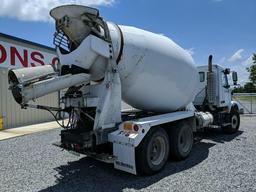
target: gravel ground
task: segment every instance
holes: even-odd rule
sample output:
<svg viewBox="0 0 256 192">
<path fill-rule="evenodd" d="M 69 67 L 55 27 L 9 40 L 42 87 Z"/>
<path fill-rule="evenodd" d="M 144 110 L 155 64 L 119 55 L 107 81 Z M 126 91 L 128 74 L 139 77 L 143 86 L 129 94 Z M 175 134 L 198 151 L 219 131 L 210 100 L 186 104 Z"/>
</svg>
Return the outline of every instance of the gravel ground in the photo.
<svg viewBox="0 0 256 192">
<path fill-rule="evenodd" d="M 112 165 L 99 162 L 83 156 L 77 157 L 50 144 L 58 140 L 59 129 L 49 131 L 16 138 L 0 141 L 0 192 L 9 191 L 13 192 L 20 191 L 33 191 L 52 192 L 59 191 L 63 192 L 80 191 L 134 191 L 138 190 L 143 191 L 237 191 L 256 191 L 256 116 L 243 116 L 241 119 L 241 129 L 236 135 L 223 135 L 219 130 L 210 131 L 204 134 L 204 139 L 194 145 L 193 151 L 189 158 L 181 162 L 169 162 L 161 173 L 153 176 L 147 177 L 136 176 L 123 172 L 114 169 Z"/>
</svg>

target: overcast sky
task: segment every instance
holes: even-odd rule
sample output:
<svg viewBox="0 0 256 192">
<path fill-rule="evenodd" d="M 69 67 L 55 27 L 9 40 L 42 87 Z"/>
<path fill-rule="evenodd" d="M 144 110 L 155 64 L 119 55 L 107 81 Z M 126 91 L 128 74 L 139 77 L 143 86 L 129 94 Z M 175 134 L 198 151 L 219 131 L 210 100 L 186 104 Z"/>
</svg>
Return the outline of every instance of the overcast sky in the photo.
<svg viewBox="0 0 256 192">
<path fill-rule="evenodd" d="M 169 37 L 189 52 L 193 57 L 197 65 L 202 65 L 207 63 L 208 54 L 214 54 L 214 62 L 238 71 L 242 83 L 248 80 L 248 74 L 245 69 L 252 63 L 251 58 L 252 53 L 256 51 L 256 0 L 71 0 L 2 0 L 0 8 L 0 32 L 19 37 L 32 41 L 53 47 L 52 40 L 53 34 L 55 29 L 54 24 L 48 13 L 51 8 L 61 4 L 74 3 L 93 6 L 99 8 L 101 15 L 107 20 L 113 21 L 118 24 L 131 25 L 157 33 L 163 34 Z"/>
</svg>

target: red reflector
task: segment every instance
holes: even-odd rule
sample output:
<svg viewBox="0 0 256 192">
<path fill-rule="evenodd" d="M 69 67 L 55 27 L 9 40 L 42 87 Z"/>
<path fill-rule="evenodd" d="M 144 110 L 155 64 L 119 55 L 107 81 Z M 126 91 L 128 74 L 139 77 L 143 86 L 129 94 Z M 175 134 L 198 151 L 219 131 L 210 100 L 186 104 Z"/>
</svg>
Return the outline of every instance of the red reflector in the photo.
<svg viewBox="0 0 256 192">
<path fill-rule="evenodd" d="M 139 130 L 139 126 L 135 124 L 133 127 L 133 130 L 137 132 Z"/>
</svg>

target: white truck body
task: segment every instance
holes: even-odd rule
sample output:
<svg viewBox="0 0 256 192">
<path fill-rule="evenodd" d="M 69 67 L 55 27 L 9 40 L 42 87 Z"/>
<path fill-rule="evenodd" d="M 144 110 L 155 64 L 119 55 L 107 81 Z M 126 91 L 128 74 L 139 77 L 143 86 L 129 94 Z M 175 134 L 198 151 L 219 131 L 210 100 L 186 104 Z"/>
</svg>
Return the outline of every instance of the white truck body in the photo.
<svg viewBox="0 0 256 192">
<path fill-rule="evenodd" d="M 208 66 L 196 68 L 192 57 L 184 50 L 167 37 L 142 30 L 132 27 L 120 26 L 104 21 L 99 15 L 98 10 L 88 7 L 73 5 L 69 5 L 56 8 L 51 11 L 51 15 L 56 21 L 56 29 L 55 42 L 60 62 L 58 73 L 47 72 L 49 68 L 39 68 L 36 74 L 32 75 L 29 69 L 24 71 L 14 70 L 9 71 L 9 79 L 14 98 L 23 108 L 34 107 L 51 111 L 56 109 L 55 119 L 62 111 L 69 114 L 69 125 L 60 125 L 64 128 L 61 132 L 61 142 L 55 145 L 67 150 L 85 154 L 106 162 L 114 162 L 115 168 L 132 173 L 152 174 L 161 170 L 167 162 L 169 155 L 178 160 L 186 158 L 192 150 L 193 140 L 193 134 L 198 131 L 202 131 L 209 127 L 220 128 L 227 132 L 232 133 L 238 130 L 240 121 L 237 105 L 231 102 L 231 93 L 227 78 L 230 71 L 217 65 L 212 65 L 212 56 L 209 57 Z M 62 107 L 57 109 L 45 106 L 31 106 L 28 101 L 64 88 L 69 88 L 61 99 Z M 121 99 L 138 109 L 136 110 L 121 111 Z M 235 71 L 232 75 L 234 83 L 238 80 Z M 45 86 L 49 81 L 52 85 L 49 89 Z M 205 76 L 200 81 L 201 76 Z"/>
</svg>

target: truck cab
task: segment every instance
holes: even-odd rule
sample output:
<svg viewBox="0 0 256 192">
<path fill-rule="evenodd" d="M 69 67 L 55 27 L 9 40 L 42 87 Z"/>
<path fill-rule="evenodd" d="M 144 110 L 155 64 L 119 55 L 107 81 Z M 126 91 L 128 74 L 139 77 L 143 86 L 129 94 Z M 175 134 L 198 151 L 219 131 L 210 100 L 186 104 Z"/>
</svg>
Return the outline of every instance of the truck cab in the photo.
<svg viewBox="0 0 256 192">
<path fill-rule="evenodd" d="M 229 82 L 231 78 L 230 77 L 230 69 L 226 69 L 219 65 L 213 65 L 213 83 L 212 90 L 211 90 L 214 95 L 212 102 L 212 106 L 218 108 L 224 108 L 228 107 L 230 110 L 231 104 L 231 83 Z M 206 66 L 199 66 L 197 67 L 199 75 L 199 82 L 200 80 L 199 87 L 199 91 L 194 100 L 194 105 L 197 106 L 201 106 L 204 104 L 207 94 L 207 80 L 208 66 L 204 65 Z"/>
<path fill-rule="evenodd" d="M 193 102 L 194 105 L 197 110 L 205 112 L 210 112 L 213 116 L 214 120 L 212 124 L 213 127 L 218 127 L 222 128 L 224 132 L 230 133 L 234 133 L 239 129 L 240 123 L 239 108 L 237 104 L 231 100 L 231 92 L 232 90 L 231 85 L 231 81 L 233 81 L 232 86 L 237 84 L 237 73 L 234 71 L 231 73 L 229 68 L 224 68 L 219 65 L 212 65 L 212 57 L 210 54 L 209 58 L 208 65 L 202 66 L 197 67 L 199 75 L 199 87 L 198 92 Z"/>
</svg>

